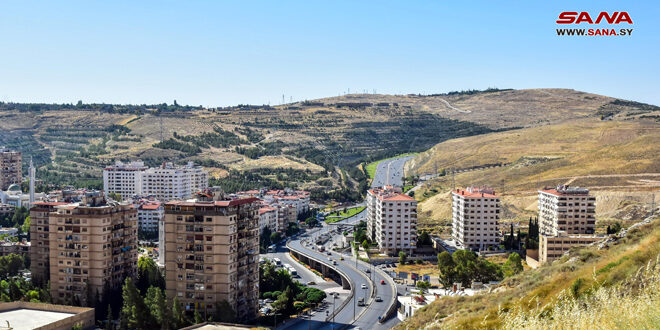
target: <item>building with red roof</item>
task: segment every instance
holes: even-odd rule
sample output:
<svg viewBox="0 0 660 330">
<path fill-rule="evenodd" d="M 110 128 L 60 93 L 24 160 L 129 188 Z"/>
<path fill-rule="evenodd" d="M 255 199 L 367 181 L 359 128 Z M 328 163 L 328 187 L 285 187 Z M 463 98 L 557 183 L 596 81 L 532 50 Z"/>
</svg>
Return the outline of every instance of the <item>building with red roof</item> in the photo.
<svg viewBox="0 0 660 330">
<path fill-rule="evenodd" d="M 368 190 L 366 201 L 367 207 L 367 235 L 372 241 L 377 243 L 381 252 L 388 255 L 397 255 L 401 250 L 411 255 L 416 250 L 417 234 L 417 203 L 415 199 L 402 193 L 401 188 L 390 186 L 385 186 L 382 188 L 375 188 Z"/>
<path fill-rule="evenodd" d="M 496 195 L 493 189 L 489 187 L 484 186 L 482 187 L 469 187 L 452 191 L 452 237 L 456 242 L 458 247 L 464 249 L 477 250 L 477 251 L 499 246 L 500 242 L 499 222 L 501 209 L 500 202 L 500 197 Z"/>
</svg>

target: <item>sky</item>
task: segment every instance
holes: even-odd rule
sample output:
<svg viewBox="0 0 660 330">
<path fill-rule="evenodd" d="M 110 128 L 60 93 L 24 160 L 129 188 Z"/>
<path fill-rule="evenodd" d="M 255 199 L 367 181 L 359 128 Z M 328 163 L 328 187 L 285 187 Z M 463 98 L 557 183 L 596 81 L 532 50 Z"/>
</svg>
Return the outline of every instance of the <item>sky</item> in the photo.
<svg viewBox="0 0 660 330">
<path fill-rule="evenodd" d="M 8 102 L 85 103 L 129 103 L 134 104 L 173 103 L 209 106 L 244 104 L 281 104 L 283 95 L 287 102 L 369 91 L 383 94 L 438 93 L 467 89 L 504 88 L 567 88 L 660 105 L 660 1 L 543 1 L 285 1 L 12 1 L 0 1 L 0 101 Z M 635 24 L 620 24 L 614 28 L 633 28 L 632 37 L 559 37 L 554 29 L 569 27 L 589 28 L 594 26 L 559 26 L 555 22 L 562 11 L 586 11 L 595 16 L 602 11 L 627 11 Z"/>
</svg>

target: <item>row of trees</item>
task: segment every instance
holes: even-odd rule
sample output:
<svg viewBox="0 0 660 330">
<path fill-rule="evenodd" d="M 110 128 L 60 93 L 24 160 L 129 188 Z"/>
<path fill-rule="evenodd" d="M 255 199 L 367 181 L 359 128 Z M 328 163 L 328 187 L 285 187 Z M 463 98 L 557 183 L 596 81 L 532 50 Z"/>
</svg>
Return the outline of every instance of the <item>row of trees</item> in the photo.
<svg viewBox="0 0 660 330">
<path fill-rule="evenodd" d="M 466 250 L 458 250 L 451 254 L 445 251 L 439 254 L 438 257 L 439 279 L 441 284 L 446 287 L 450 286 L 455 282 L 460 282 L 464 286 L 470 286 L 473 281 L 477 281 L 485 283 L 492 281 L 499 281 L 505 276 L 502 267 L 483 258 L 479 258 L 476 253 Z M 522 263 L 519 269 L 517 265 L 511 265 L 513 273 L 519 270 L 518 269 L 522 270 Z"/>
<path fill-rule="evenodd" d="M 262 298 L 268 298 L 277 300 L 272 305 L 280 314 L 289 315 L 298 312 L 307 307 L 321 303 L 326 297 L 326 293 L 319 289 L 305 286 L 298 281 L 294 281 L 288 271 L 281 269 L 278 270 L 272 263 L 268 262 L 260 266 L 260 292 Z"/>
</svg>

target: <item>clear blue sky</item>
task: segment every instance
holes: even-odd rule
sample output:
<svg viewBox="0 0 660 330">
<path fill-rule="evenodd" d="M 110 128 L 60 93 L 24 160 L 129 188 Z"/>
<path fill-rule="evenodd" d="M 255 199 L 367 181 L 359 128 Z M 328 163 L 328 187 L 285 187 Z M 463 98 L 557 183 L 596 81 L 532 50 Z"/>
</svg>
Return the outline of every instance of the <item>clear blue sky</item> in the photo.
<svg viewBox="0 0 660 330">
<path fill-rule="evenodd" d="M 660 105 L 660 6 L 658 2 L 590 1 L 491 1 L 473 2 L 459 1 L 309 1 L 1 1 L 0 6 L 0 101 L 43 102 L 172 103 L 212 106 L 239 104 L 280 104 L 283 94 L 296 100 L 310 99 L 366 90 L 382 93 L 434 93 L 465 89 L 563 87 Z M 558 37 L 555 32 L 557 15 L 563 11 L 628 11 L 634 21 L 632 37 Z"/>
</svg>

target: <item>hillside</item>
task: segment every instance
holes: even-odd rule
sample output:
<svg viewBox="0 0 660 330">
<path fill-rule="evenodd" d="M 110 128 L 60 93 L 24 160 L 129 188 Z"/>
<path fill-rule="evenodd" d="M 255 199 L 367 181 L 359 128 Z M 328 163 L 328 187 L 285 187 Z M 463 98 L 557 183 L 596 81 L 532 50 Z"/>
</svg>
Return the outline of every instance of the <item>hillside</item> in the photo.
<svg viewBox="0 0 660 330">
<path fill-rule="evenodd" d="M 493 90 L 460 92 L 437 95 L 399 95 L 355 94 L 276 106 L 239 105 L 231 107 L 209 109 L 175 105 L 145 105 L 69 104 L 55 105 L 0 103 L 0 144 L 16 148 L 33 157 L 39 168 L 38 177 L 50 183 L 98 184 L 102 167 L 116 160 L 142 159 L 152 166 L 167 161 L 185 162 L 192 159 L 209 168 L 216 177 L 228 177 L 234 169 L 238 173 L 251 172 L 249 179 L 232 176 L 232 188 L 249 188 L 266 184 L 292 185 L 321 192 L 320 198 L 329 189 L 340 189 L 342 195 L 347 195 L 366 179 L 361 171 L 356 171 L 355 165 L 403 153 L 423 151 L 442 141 L 520 127 L 531 127 L 573 119 L 648 116 L 655 108 L 643 104 L 565 89 L 540 89 L 536 90 Z M 355 180 L 345 180 L 340 168 Z"/>
<path fill-rule="evenodd" d="M 503 219 L 524 219 L 536 213 L 536 190 L 541 187 L 568 184 L 590 188 L 597 197 L 597 224 L 602 227 L 615 220 L 639 220 L 648 214 L 653 196 L 650 192 L 660 190 L 660 123 L 650 119 L 609 120 L 587 118 L 550 125 L 506 131 L 445 141 L 418 155 L 406 164 L 408 174 L 429 174 L 443 171 L 447 173 L 456 172 L 430 180 L 414 193 L 420 202 L 420 221 L 438 232 L 437 224 L 447 224 L 451 216 L 451 200 L 449 192 L 453 184 L 458 187 L 473 185 L 491 185 L 501 194 L 504 208 Z M 660 194 L 655 195 L 656 204 L 660 199 Z"/>
<path fill-rule="evenodd" d="M 506 279 L 492 292 L 463 297 L 443 297 L 417 311 L 413 317 L 398 325 L 395 329 L 485 329 L 501 328 L 514 329 L 526 328 L 545 329 L 603 329 L 656 328 L 660 319 L 660 224 L 656 215 L 654 222 L 629 230 L 624 238 L 612 237 L 609 243 L 573 249 L 569 254 L 554 262 L 536 269 L 529 269 Z"/>
</svg>

